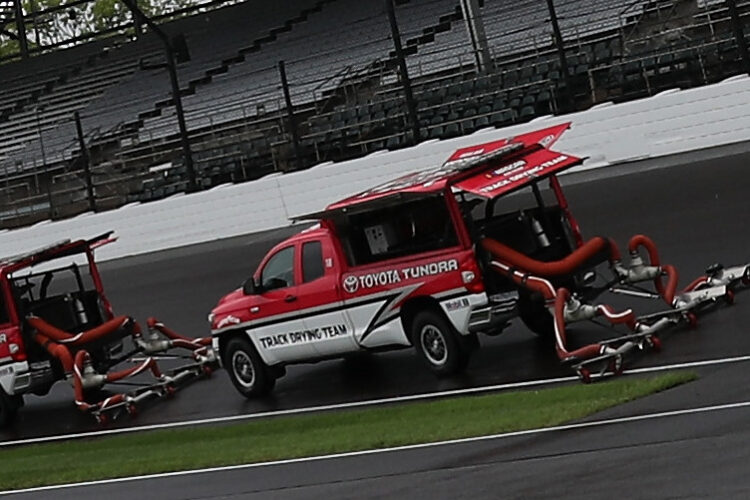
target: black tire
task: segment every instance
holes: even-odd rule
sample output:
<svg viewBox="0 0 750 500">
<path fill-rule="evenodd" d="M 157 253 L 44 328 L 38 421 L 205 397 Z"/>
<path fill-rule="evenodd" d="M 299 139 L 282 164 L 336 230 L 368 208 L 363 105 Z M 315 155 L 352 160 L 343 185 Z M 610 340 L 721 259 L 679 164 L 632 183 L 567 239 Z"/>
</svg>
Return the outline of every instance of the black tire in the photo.
<svg viewBox="0 0 750 500">
<path fill-rule="evenodd" d="M 411 337 L 414 345 L 421 358 L 431 371 L 439 377 L 445 377 L 462 372 L 466 367 L 469 361 L 472 343 L 470 339 L 462 339 L 449 322 L 443 315 L 429 310 L 425 310 L 416 314 L 411 326 Z"/>
<path fill-rule="evenodd" d="M 21 395 L 9 396 L 0 386 L 0 428 L 6 428 L 14 422 L 18 410 L 23 404 L 23 399 Z"/>
<path fill-rule="evenodd" d="M 246 398 L 253 398 L 266 395 L 273 389 L 276 379 L 267 365 L 263 362 L 252 343 L 248 339 L 236 337 L 229 341 L 224 352 L 223 363 L 235 388 Z"/>
<path fill-rule="evenodd" d="M 518 308 L 520 317 L 526 327 L 542 339 L 550 341 L 554 339 L 554 319 L 552 315 L 545 306 L 543 299 L 537 299 L 523 292 L 519 296 Z"/>
</svg>

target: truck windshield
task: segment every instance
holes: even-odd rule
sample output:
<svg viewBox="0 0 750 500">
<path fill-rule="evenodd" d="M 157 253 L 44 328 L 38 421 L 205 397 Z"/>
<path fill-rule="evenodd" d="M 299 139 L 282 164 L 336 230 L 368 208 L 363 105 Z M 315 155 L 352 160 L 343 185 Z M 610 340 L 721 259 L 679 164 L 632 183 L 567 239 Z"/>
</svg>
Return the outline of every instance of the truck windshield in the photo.
<svg viewBox="0 0 750 500">
<path fill-rule="evenodd" d="M 349 265 L 354 266 L 367 264 L 417 253 L 437 250 L 457 245 L 456 232 L 443 195 L 435 195 L 364 212 L 339 216 L 333 221 L 341 240 Z"/>
</svg>

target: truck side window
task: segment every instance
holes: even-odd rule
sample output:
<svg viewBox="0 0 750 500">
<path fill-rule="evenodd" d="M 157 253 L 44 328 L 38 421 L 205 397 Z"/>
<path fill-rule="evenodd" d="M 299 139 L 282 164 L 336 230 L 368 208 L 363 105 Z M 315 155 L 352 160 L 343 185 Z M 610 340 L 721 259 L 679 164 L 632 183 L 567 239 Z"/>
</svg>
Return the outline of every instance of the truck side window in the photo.
<svg viewBox="0 0 750 500">
<path fill-rule="evenodd" d="M 316 280 L 324 275 L 324 270 L 322 254 L 322 246 L 320 241 L 315 241 L 311 242 L 303 243 L 302 252 L 303 278 L 303 282 L 306 283 Z"/>
<path fill-rule="evenodd" d="M 266 264 L 261 273 L 261 285 L 264 290 L 270 290 L 288 287 L 294 285 L 294 247 L 290 246 L 280 250 L 269 259 Z"/>
<path fill-rule="evenodd" d="M 443 196 L 433 195 L 345 216 L 341 216 L 334 221 L 350 266 L 357 266 L 405 256 L 447 248 L 458 244 L 458 240 L 453 222 Z"/>
</svg>

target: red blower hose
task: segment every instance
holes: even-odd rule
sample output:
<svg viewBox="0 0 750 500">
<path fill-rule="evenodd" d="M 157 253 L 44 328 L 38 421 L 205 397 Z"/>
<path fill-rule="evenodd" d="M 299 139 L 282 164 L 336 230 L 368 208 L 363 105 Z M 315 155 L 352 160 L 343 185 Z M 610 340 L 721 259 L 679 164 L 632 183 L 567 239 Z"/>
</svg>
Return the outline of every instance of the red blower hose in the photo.
<svg viewBox="0 0 750 500">
<path fill-rule="evenodd" d="M 149 317 L 147 320 L 147 326 L 151 329 L 155 329 L 174 342 L 173 345 L 177 347 L 181 347 L 189 349 L 195 349 L 202 346 L 210 346 L 212 341 L 211 337 L 193 338 L 186 337 L 175 332 L 153 317 Z"/>
<path fill-rule="evenodd" d="M 73 359 L 71 354 L 67 347 L 54 342 L 52 340 L 41 334 L 37 333 L 33 337 L 36 342 L 46 350 L 51 355 L 60 361 L 66 374 L 69 374 L 73 372 Z"/>
<path fill-rule="evenodd" d="M 668 305 L 672 306 L 674 301 L 678 280 L 678 272 L 672 265 L 664 265 L 661 270 L 667 275 L 667 284 L 664 285 L 661 274 L 654 279 L 654 284 L 658 292 L 663 298 Z M 661 265 L 658 251 L 655 244 L 649 237 L 640 234 L 632 237 L 629 242 L 628 249 L 631 254 L 637 254 L 640 247 L 645 248 L 649 257 L 649 261 L 651 266 L 659 267 Z"/>
<path fill-rule="evenodd" d="M 549 281 L 512 269 L 508 266 L 498 261 L 491 261 L 493 268 L 502 274 L 511 279 L 517 284 L 533 292 L 539 293 L 545 300 L 550 301 L 555 298 L 555 290 L 553 286 Z"/>
<path fill-rule="evenodd" d="M 554 325 L 556 344 L 556 351 L 559 358 L 564 361 L 571 358 L 582 359 L 589 359 L 605 353 L 606 345 L 597 343 L 587 345 L 573 351 L 568 351 L 566 346 L 567 342 L 565 327 L 565 306 L 570 296 L 570 292 L 565 288 L 559 288 L 557 291 L 554 306 Z M 606 318 L 613 324 L 626 324 L 631 330 L 634 329 L 636 320 L 635 315 L 631 309 L 620 313 L 615 313 L 612 308 L 606 305 L 599 305 L 597 308 L 597 314 Z"/>
<path fill-rule="evenodd" d="M 58 328 L 39 317 L 31 316 L 27 318 L 28 323 L 41 334 L 57 343 L 70 345 L 76 347 L 84 345 L 107 336 L 123 327 L 129 322 L 134 320 L 126 316 L 118 316 L 92 329 L 76 334 L 72 334 Z"/>
<path fill-rule="evenodd" d="M 572 274 L 586 262 L 604 251 L 608 251 L 610 263 L 620 259 L 619 252 L 611 240 L 600 237 L 595 237 L 590 240 L 561 260 L 550 262 L 537 261 L 493 239 L 485 238 L 481 240 L 482 247 L 494 256 L 513 267 L 535 275 L 552 277 Z"/>
<path fill-rule="evenodd" d="M 87 411 L 93 408 L 102 410 L 109 406 L 122 402 L 125 397 L 122 393 L 110 397 L 97 404 L 90 404 L 84 401 L 84 394 L 83 379 L 86 365 L 90 362 L 90 356 L 87 351 L 81 350 L 76 353 L 74 367 L 74 381 L 73 381 L 76 405 L 83 411 Z M 109 383 L 116 382 L 123 379 L 135 376 L 149 369 L 157 379 L 163 377 L 154 358 L 148 358 L 136 366 L 116 372 L 110 372 L 104 376 L 104 382 Z"/>
</svg>

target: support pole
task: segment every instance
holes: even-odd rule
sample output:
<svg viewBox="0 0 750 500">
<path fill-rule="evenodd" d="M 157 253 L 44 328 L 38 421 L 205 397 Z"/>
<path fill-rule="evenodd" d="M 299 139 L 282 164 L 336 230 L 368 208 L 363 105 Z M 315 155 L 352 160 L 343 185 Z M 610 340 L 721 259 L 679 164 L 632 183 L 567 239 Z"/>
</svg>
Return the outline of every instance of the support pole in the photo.
<svg viewBox="0 0 750 500">
<path fill-rule="evenodd" d="M 29 13 L 31 17 L 34 31 L 34 35 L 35 43 L 38 50 L 41 46 L 41 41 L 37 15 L 36 16 L 37 9 L 34 0 L 29 0 Z"/>
<path fill-rule="evenodd" d="M 746 73 L 750 74 L 750 57 L 748 54 L 748 48 L 744 33 L 744 28 L 738 12 L 736 0 L 727 0 L 727 4 L 731 19 L 733 29 L 742 63 L 743 71 Z"/>
<path fill-rule="evenodd" d="M 198 187 L 191 151 L 188 132 L 183 109 L 179 84 L 176 67 L 174 51 L 168 35 L 139 9 L 134 0 L 121 0 L 140 21 L 151 29 L 160 39 L 164 46 L 167 59 L 167 66 L 170 78 L 173 99 L 177 116 L 185 165 L 187 170 L 188 178 L 188 192 L 196 191 Z"/>
<path fill-rule="evenodd" d="M 90 168 L 90 157 L 87 146 L 85 142 L 82 125 L 79 112 L 75 110 L 74 116 L 81 158 L 83 162 L 83 169 L 87 192 L 87 197 L 90 211 L 96 212 L 96 202 L 94 194 L 93 183 Z"/>
<path fill-rule="evenodd" d="M 19 44 L 22 59 L 26 59 L 29 57 L 27 37 L 26 36 L 25 20 L 22 5 L 22 0 L 14 0 L 15 16 L 16 25 Z"/>
<path fill-rule="evenodd" d="M 46 179 L 46 193 L 49 206 L 49 212 L 48 212 L 50 219 L 54 219 L 55 213 L 53 204 L 52 189 L 52 178 L 49 174 L 43 137 L 43 132 L 39 114 L 40 110 L 39 106 L 35 106 L 35 114 L 37 127 L 37 131 L 39 139 L 43 165 L 44 176 Z M 37 187 L 38 189 L 38 182 Z"/>
<path fill-rule="evenodd" d="M 474 54 L 478 72 L 483 73 L 489 72 L 493 69 L 493 65 L 479 5 L 477 0 L 461 0 L 461 7 Z"/>
<path fill-rule="evenodd" d="M 417 109 L 413 94 L 410 80 L 401 41 L 400 34 L 396 18 L 393 0 L 385 0 L 385 4 L 391 30 L 395 51 L 399 66 L 401 79 L 407 107 L 408 119 L 410 123 L 412 134 L 412 143 L 415 144 L 419 142 L 420 134 L 419 124 L 417 118 Z"/>
<path fill-rule="evenodd" d="M 293 149 L 295 160 L 295 168 L 298 169 L 302 168 L 299 140 L 296 122 L 288 84 L 284 61 L 277 62 L 281 80 L 283 93 L 285 101 L 288 124 L 292 140 Z"/>
<path fill-rule="evenodd" d="M 566 103 L 561 107 L 563 111 L 572 111 L 573 105 L 572 101 L 573 91 L 565 52 L 564 43 L 560 29 L 555 9 L 553 0 L 546 0 L 554 35 L 555 43 L 557 50 L 562 74 L 565 85 L 565 91 L 561 97 L 560 102 Z"/>
<path fill-rule="evenodd" d="M 140 37 L 143 32 L 143 24 L 139 15 L 133 15 L 133 20 L 135 35 L 136 38 L 140 38 Z M 134 5 L 139 8 L 137 4 L 138 4 L 138 0 L 133 0 Z"/>
</svg>

